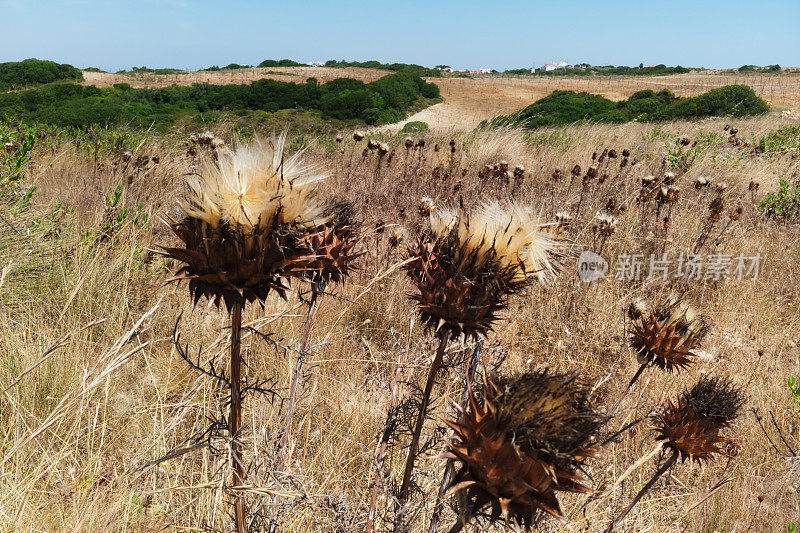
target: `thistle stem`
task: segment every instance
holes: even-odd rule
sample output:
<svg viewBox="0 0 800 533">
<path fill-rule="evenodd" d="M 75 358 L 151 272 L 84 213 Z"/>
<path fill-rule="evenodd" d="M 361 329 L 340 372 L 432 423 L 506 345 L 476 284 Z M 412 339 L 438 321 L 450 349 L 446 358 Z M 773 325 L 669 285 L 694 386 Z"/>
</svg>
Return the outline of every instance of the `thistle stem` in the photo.
<svg viewBox="0 0 800 533">
<path fill-rule="evenodd" d="M 419 441 L 424 423 L 432 389 L 435 383 L 435 379 L 442 362 L 445 350 L 450 337 L 450 331 L 446 330 L 441 337 L 437 352 L 429 370 L 428 376 L 419 411 L 412 436 L 400 491 L 399 502 L 402 505 L 406 503 L 408 499 L 409 492 L 412 473 L 415 460 L 417 454 Z"/>
<path fill-rule="evenodd" d="M 609 533 L 613 530 L 614 526 L 626 516 L 644 495 L 653 485 L 677 460 L 677 453 L 673 451 L 673 453 L 665 462 L 642 489 L 637 494 L 626 508 L 615 518 L 612 521 L 606 529 L 604 533 Z"/>
<path fill-rule="evenodd" d="M 391 435 L 391 433 L 385 429 L 379 443 L 372 483 L 372 489 L 370 507 L 365 533 L 370 533 L 373 531 L 376 512 L 376 508 L 378 492 L 378 476 L 382 473 L 387 448 Z M 414 319 L 412 315 L 409 325 L 405 348 L 398 358 L 398 363 L 392 385 L 391 397 L 387 411 L 387 420 L 386 427 L 388 428 L 393 409 L 397 402 L 400 393 L 401 377 L 409 352 L 414 323 Z"/>
<path fill-rule="evenodd" d="M 450 484 L 455 471 L 454 460 L 448 459 L 446 463 L 442 479 L 438 490 L 436 503 L 429 526 L 428 533 L 436 533 L 438 529 L 444 502 L 444 497 Z M 465 381 L 460 400 L 460 404 L 465 410 L 469 399 L 469 384 L 473 381 L 478 362 L 480 357 L 483 344 L 483 339 L 479 339 L 476 344 L 471 357 L 469 363 L 465 377 Z"/>
<path fill-rule="evenodd" d="M 289 399 L 283 433 L 279 444 L 278 461 L 275 469 L 280 472 L 283 468 L 288 456 L 288 446 L 291 430 L 293 415 L 297 399 L 297 391 L 303 360 L 306 354 L 310 333 L 311 323 L 317 307 L 318 290 L 313 287 L 308 311 L 305 320 L 303 334 L 295 367 L 293 373 Z"/>
<path fill-rule="evenodd" d="M 637 381 L 648 364 L 648 362 L 641 365 L 629 383 L 627 387 L 623 391 L 614 404 L 609 408 L 608 415 L 613 417 L 622 401 L 627 395 L 630 391 L 635 383 Z"/>
<path fill-rule="evenodd" d="M 242 486 L 245 476 L 239 432 L 242 424 L 241 364 L 241 336 L 242 302 L 235 302 L 230 311 L 231 317 L 230 398 L 229 433 L 231 441 L 231 450 L 234 478 L 234 486 Z M 235 524 L 237 533 L 247 533 L 246 510 L 244 499 L 239 491 L 235 496 Z"/>
</svg>

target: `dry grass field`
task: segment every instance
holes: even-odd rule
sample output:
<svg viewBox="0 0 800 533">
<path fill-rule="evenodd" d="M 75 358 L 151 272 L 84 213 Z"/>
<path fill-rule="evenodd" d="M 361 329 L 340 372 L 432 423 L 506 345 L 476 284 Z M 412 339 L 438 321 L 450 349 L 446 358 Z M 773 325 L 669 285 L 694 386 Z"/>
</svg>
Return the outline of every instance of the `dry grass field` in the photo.
<svg viewBox="0 0 800 533">
<path fill-rule="evenodd" d="M 646 89 L 659 90 L 666 88 L 679 96 L 695 96 L 721 86 L 736 84 L 749 85 L 772 106 L 800 111 L 800 74 L 762 75 L 735 75 L 714 71 L 708 72 L 651 77 L 632 77 L 616 76 L 594 77 L 507 77 L 487 76 L 472 78 L 431 78 L 440 88 L 444 102 L 430 107 L 388 128 L 394 131 L 408 121 L 423 121 L 436 129 L 472 129 L 485 119 L 514 112 L 549 94 L 555 90 L 584 91 L 614 100 L 626 99 L 635 92 Z"/>
<path fill-rule="evenodd" d="M 135 88 L 149 88 L 166 87 L 172 85 L 189 85 L 193 83 L 208 83 L 217 85 L 250 83 L 260 79 L 271 79 L 287 82 L 304 83 L 309 77 L 316 77 L 320 83 L 343 77 L 361 80 L 368 83 L 392 72 L 376 69 L 346 67 L 348 68 L 318 67 L 264 67 L 215 71 L 190 71 L 175 74 L 129 73 L 120 74 L 84 71 L 84 85 L 94 85 L 100 87 L 109 87 L 116 83 L 128 83 Z"/>
<path fill-rule="evenodd" d="M 248 394 L 242 434 L 247 472 L 245 492 L 254 531 L 365 531 L 427 531 L 444 462 L 437 458 L 449 435 L 443 424 L 461 395 L 464 361 L 475 347 L 474 341 L 451 342 L 434 395 L 413 479 L 415 489 L 400 526 L 395 527 L 395 497 L 408 442 L 405 423 L 431 361 L 437 344 L 421 327 L 407 296 L 414 289 L 399 267 L 408 248 L 428 226 L 418 207 L 424 196 L 440 207 L 498 200 L 518 202 L 551 223 L 562 210 L 573 214 L 573 224 L 559 231 L 571 254 L 556 280 L 512 297 L 484 346 L 478 371 L 509 375 L 544 367 L 573 370 L 591 387 L 593 404 L 606 410 L 639 367 L 628 342 L 626 308 L 636 296 L 654 302 L 678 292 L 712 324 L 696 363 L 676 375 L 648 367 L 605 430 L 608 435 L 641 418 L 584 465 L 593 495 L 559 495 L 566 520 L 543 519 L 541 531 L 602 531 L 657 469 L 656 443 L 648 413 L 704 375 L 726 376 L 743 389 L 747 404 L 729 432 L 741 449 L 735 458 L 720 457 L 702 467 L 688 461 L 671 468 L 617 527 L 617 531 L 781 531 L 800 518 L 800 463 L 786 449 L 800 450 L 800 418 L 785 380 L 800 373 L 800 226 L 767 217 L 754 205 L 783 178 L 796 183 L 800 178 L 798 148 L 756 154 L 750 141 L 792 122 L 773 113 L 762 117 L 654 124 L 588 125 L 537 131 L 471 131 L 474 121 L 514 110 L 553 90 L 534 80 L 439 80 L 445 104 L 462 111 L 468 121 L 438 124 L 422 148 L 406 149 L 403 138 L 376 131 L 373 138 L 388 144 L 390 152 L 381 158 L 346 131 L 341 146 L 327 138 L 312 139 L 304 157 L 329 177 L 321 185 L 324 198 L 354 202 L 363 254 L 353 278 L 322 296 L 311 329 L 285 466 L 276 468 L 291 379 L 304 326 L 306 287 L 294 282 L 285 301 L 275 295 L 244 310 L 242 348 L 248 379 L 267 379 L 274 394 Z M 193 370 L 179 355 L 179 347 L 201 363 L 223 365 L 230 343 L 227 313 L 202 301 L 193 306 L 185 286 L 165 283 L 178 267 L 150 251 L 177 242 L 161 219 L 182 216 L 176 204 L 186 174 L 211 152 L 200 146 L 191 154 L 187 136 L 123 133 L 95 150 L 98 139 L 41 133 L 17 194 L 0 196 L 0 435 L 0 530 L 21 531 L 232 531 L 228 443 L 224 435 L 204 433 L 225 400 L 225 392 L 211 377 Z M 761 255 L 758 277 L 718 279 L 615 279 L 620 254 L 693 254 Z M 663 177 L 672 171 L 681 194 L 668 208 L 637 202 L 643 176 Z M 596 250 L 611 264 L 607 276 L 588 285 L 579 279 L 576 257 L 580 249 Z M 622 98 L 654 79 L 596 87 L 558 85 Z M 521 183 L 481 173 L 485 165 L 503 161 L 526 168 Z M 600 237 L 594 215 L 609 208 L 617 222 L 612 236 Z M 574 164 L 582 176 L 594 163 L 604 180 L 569 179 Z M 709 203 L 719 195 L 724 203 L 721 221 L 709 222 Z M 214 133 L 233 145 L 233 127 L 218 123 Z M 507 530 L 480 519 L 465 531 Z M 448 531 L 457 519 L 448 507 L 438 531 Z M 665 85 L 679 94 L 693 94 L 688 76 L 683 84 Z M 620 156 L 593 163 L 592 154 L 614 149 Z M 382 435 L 389 437 L 384 461 L 376 468 Z M 774 106 L 790 101 L 761 92 Z M 694 188 L 700 175 L 712 180 L 709 187 Z M 775 449 L 763 432 L 752 409 L 759 413 Z M 737 129 L 739 142 L 731 142 L 727 123 Z"/>
</svg>

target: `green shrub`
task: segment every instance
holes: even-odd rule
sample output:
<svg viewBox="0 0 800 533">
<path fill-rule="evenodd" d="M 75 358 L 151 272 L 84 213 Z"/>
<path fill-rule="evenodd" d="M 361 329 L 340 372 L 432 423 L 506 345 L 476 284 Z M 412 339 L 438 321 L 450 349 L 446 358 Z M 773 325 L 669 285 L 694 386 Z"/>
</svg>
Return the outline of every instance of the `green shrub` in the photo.
<svg viewBox="0 0 800 533">
<path fill-rule="evenodd" d="M 561 125 L 582 121 L 620 123 L 633 120 L 652 121 L 701 118 L 711 116 L 740 116 L 760 114 L 768 111 L 769 107 L 749 86 L 733 85 L 714 89 L 696 97 L 678 98 L 667 89 L 656 93 L 650 90 L 637 91 L 626 101 L 614 102 L 601 96 L 584 92 L 556 91 L 515 113 L 492 120 L 491 125 L 532 128 Z"/>
<path fill-rule="evenodd" d="M 26 119 L 59 126 L 84 127 L 93 124 L 105 125 L 124 121 L 147 127 L 153 124 L 162 128 L 171 125 L 176 114 L 184 112 L 204 113 L 225 110 L 244 113 L 255 110 L 274 112 L 285 109 L 317 110 L 325 119 L 358 120 L 372 125 L 400 121 L 410 109 L 427 95 L 435 98 L 439 93 L 438 87 L 406 72 L 397 72 L 370 83 L 347 78 L 337 79 L 321 85 L 312 77 L 303 84 L 265 79 L 255 81 L 249 84 L 173 86 L 154 89 L 133 89 L 127 84 L 118 84 L 111 88 L 101 88 L 71 84 L 54 84 L 20 92 L 0 94 L 0 118 Z"/>
<path fill-rule="evenodd" d="M 787 152 L 795 150 L 800 150 L 800 126 L 794 126 L 786 125 L 769 132 L 754 142 L 756 152 L 761 153 L 768 153 Z"/>
<path fill-rule="evenodd" d="M 83 79 L 82 71 L 70 65 L 35 59 L 27 59 L 20 62 L 12 62 L 0 63 L 0 90 L 6 90 L 45 84 L 66 80 L 79 81 Z"/>
<path fill-rule="evenodd" d="M 778 191 L 769 192 L 758 205 L 764 212 L 768 216 L 788 220 L 794 219 L 800 216 L 800 182 L 790 186 L 788 181 L 782 178 L 780 182 Z"/>
<path fill-rule="evenodd" d="M 428 132 L 429 126 L 426 122 L 422 121 L 410 121 L 405 124 L 400 131 L 401 134 L 422 134 Z"/>
</svg>

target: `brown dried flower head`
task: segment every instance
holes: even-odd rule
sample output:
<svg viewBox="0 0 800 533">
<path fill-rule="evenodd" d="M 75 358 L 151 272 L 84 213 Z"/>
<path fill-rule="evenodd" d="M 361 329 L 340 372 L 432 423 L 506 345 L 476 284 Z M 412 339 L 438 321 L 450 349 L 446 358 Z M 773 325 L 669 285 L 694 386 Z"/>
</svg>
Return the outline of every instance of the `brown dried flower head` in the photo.
<svg viewBox="0 0 800 533">
<path fill-rule="evenodd" d="M 491 329 L 499 311 L 506 307 L 506 299 L 534 281 L 547 282 L 561 269 L 560 259 L 563 254 L 563 245 L 528 208 L 513 204 L 501 205 L 492 201 L 469 213 L 462 208 L 457 211 L 436 211 L 431 214 L 431 233 L 409 248 L 410 262 L 404 268 L 418 290 L 412 297 L 425 323 L 438 331 L 448 330 L 455 336 L 465 335 L 472 336 L 484 335 Z"/>
<path fill-rule="evenodd" d="M 332 237 L 329 224 L 336 217 L 316 200 L 316 184 L 325 177 L 302 163 L 300 152 L 286 159 L 283 154 L 286 137 L 282 135 L 267 142 L 257 141 L 250 145 L 239 145 L 233 150 L 223 151 L 217 161 L 207 163 L 187 179 L 185 191 L 180 203 L 184 216 L 180 222 L 171 221 L 169 225 L 182 242 L 182 247 L 168 247 L 161 253 L 184 264 L 170 281 L 187 280 L 195 303 L 203 296 L 218 304 L 222 299 L 229 308 L 235 303 L 263 301 L 272 289 L 285 298 L 285 281 L 290 277 L 307 277 L 320 259 L 316 245 L 348 255 L 350 248 Z"/>
<path fill-rule="evenodd" d="M 699 463 L 712 460 L 715 454 L 729 455 L 728 450 L 738 450 L 731 439 L 720 434 L 721 430 L 728 428 L 738 416 L 744 400 L 741 390 L 726 379 L 713 377 L 702 377 L 691 389 L 684 391 L 677 401 L 669 400 L 657 413 L 655 430 L 659 433 L 657 440 L 663 441 L 665 447 L 674 451 L 683 462 L 688 459 Z"/>
<path fill-rule="evenodd" d="M 458 470 L 451 484 L 451 490 L 462 492 L 473 514 L 488 509 L 490 523 L 503 518 L 528 529 L 545 514 L 560 518 L 564 518 L 557 497 L 557 492 L 592 493 L 578 473 L 583 461 L 598 454 L 595 444 L 596 435 L 606 419 L 594 411 L 588 397 L 588 389 L 573 373 L 561 374 L 544 370 L 529 373 L 513 378 L 487 380 L 479 392 L 470 391 L 470 409 L 455 421 L 446 422 L 454 430 L 455 435 L 445 456 L 457 462 Z"/>
<path fill-rule="evenodd" d="M 677 297 L 672 296 L 649 312 L 641 314 L 640 318 L 633 320 L 629 333 L 630 345 L 637 353 L 637 358 L 641 364 L 650 363 L 664 370 L 671 371 L 688 367 L 696 357 L 693 351 L 699 346 L 708 329 L 706 321 L 696 310 Z"/>
</svg>

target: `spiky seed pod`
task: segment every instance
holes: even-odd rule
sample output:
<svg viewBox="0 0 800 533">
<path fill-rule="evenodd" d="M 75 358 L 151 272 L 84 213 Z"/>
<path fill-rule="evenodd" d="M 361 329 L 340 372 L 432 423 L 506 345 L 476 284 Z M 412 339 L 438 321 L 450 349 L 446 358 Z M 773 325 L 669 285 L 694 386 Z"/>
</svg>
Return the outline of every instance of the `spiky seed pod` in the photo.
<svg viewBox="0 0 800 533">
<path fill-rule="evenodd" d="M 636 298 L 628 305 L 627 310 L 627 314 L 629 319 L 633 321 L 638 320 L 644 315 L 648 312 L 647 304 L 641 298 Z"/>
<path fill-rule="evenodd" d="M 727 190 L 728 186 L 726 183 L 722 182 L 716 184 L 716 190 L 719 194 L 723 193 Z"/>
<path fill-rule="evenodd" d="M 434 206 L 434 202 L 431 198 L 427 197 L 423 197 L 420 201 L 418 208 L 419 212 L 421 216 L 426 217 L 430 215 L 432 210 Z"/>
<path fill-rule="evenodd" d="M 365 136 L 363 132 L 359 131 L 355 131 L 353 134 L 353 137 L 354 141 L 358 142 L 362 140 L 363 140 L 364 136 Z"/>
<path fill-rule="evenodd" d="M 367 148 L 371 150 L 374 150 L 379 148 L 380 144 L 377 140 L 371 139 L 370 138 L 367 142 Z"/>
<path fill-rule="evenodd" d="M 594 229 L 604 236 L 611 236 L 615 232 L 617 223 L 616 219 L 612 216 L 608 214 L 602 213 L 598 213 L 596 217 L 597 222 Z"/>
<path fill-rule="evenodd" d="M 382 157 L 386 155 L 388 153 L 389 149 L 388 145 L 385 143 L 379 143 L 377 148 L 379 156 Z"/>
<path fill-rule="evenodd" d="M 589 179 L 592 179 L 598 176 L 598 168 L 594 166 L 590 166 L 586 173 L 586 177 Z"/>
<path fill-rule="evenodd" d="M 623 149 L 622 152 L 623 157 L 628 158 L 630 155 L 630 150 L 628 149 Z"/>
<path fill-rule="evenodd" d="M 567 228 L 571 225 L 573 217 L 569 212 L 564 211 L 558 212 L 555 216 L 559 227 Z"/>
<path fill-rule="evenodd" d="M 557 181 L 560 180 L 561 176 L 561 172 L 559 169 L 555 169 L 551 175 L 551 179 L 552 177 L 553 181 Z"/>
<path fill-rule="evenodd" d="M 416 146 L 420 148 L 424 148 L 426 141 L 423 139 L 419 139 L 417 142 Z"/>
<path fill-rule="evenodd" d="M 651 175 L 648 175 L 641 178 L 642 187 L 649 187 L 655 184 L 656 180 L 655 176 Z"/>
<path fill-rule="evenodd" d="M 439 152 L 440 151 L 440 147 L 437 142 L 437 144 L 434 145 L 434 150 L 435 152 Z"/>
<path fill-rule="evenodd" d="M 617 153 L 615 149 L 610 149 L 607 154 L 609 158 L 609 159 L 613 159 L 617 157 Z"/>
<path fill-rule="evenodd" d="M 609 213 L 613 213 L 616 209 L 617 208 L 617 204 L 615 198 L 609 198 L 605 206 L 605 211 Z"/>
<path fill-rule="evenodd" d="M 451 139 L 449 142 L 449 144 L 451 148 L 455 148 L 456 142 L 454 139 Z"/>
<path fill-rule="evenodd" d="M 724 202 L 721 196 L 716 196 L 709 204 L 709 209 L 710 213 L 709 216 L 709 220 L 714 221 L 720 221 L 721 215 L 725 208 Z"/>
<path fill-rule="evenodd" d="M 608 176 L 606 173 L 603 173 L 598 179 L 598 183 L 602 184 L 603 183 L 607 180 Z"/>
<path fill-rule="evenodd" d="M 546 282 L 560 271 L 563 246 L 528 209 L 514 204 L 489 203 L 472 212 L 460 211 L 440 211 L 431 214 L 431 235 L 408 248 L 411 261 L 403 267 L 418 290 L 411 297 L 417 304 L 417 310 L 428 327 L 441 331 L 448 331 L 454 336 L 478 336 L 487 334 L 497 318 L 497 313 L 506 307 L 508 296 L 518 292 L 535 280 Z"/>
<path fill-rule="evenodd" d="M 357 240 L 357 225 L 354 221 L 354 206 L 347 202 L 339 202 L 330 205 L 326 208 L 324 214 L 325 224 L 315 233 L 305 238 L 303 242 L 303 248 L 306 252 L 306 258 L 298 260 L 294 266 L 295 275 L 310 282 L 325 285 L 332 283 L 340 283 L 349 277 L 354 268 L 354 262 L 363 253 L 356 251 Z"/>
<path fill-rule="evenodd" d="M 729 216 L 732 221 L 738 221 L 741 216 L 743 212 L 743 208 L 740 206 L 735 209 L 731 211 L 730 210 Z"/>
<path fill-rule="evenodd" d="M 502 160 L 498 163 L 498 167 L 500 171 L 504 172 L 508 171 L 509 165 L 508 161 Z"/>
<path fill-rule="evenodd" d="M 605 419 L 594 411 L 588 399 L 588 388 L 576 379 L 576 374 L 558 374 L 545 370 L 525 374 L 520 377 L 486 381 L 480 393 L 470 390 L 470 409 L 457 421 L 447 421 L 456 434 L 444 456 L 454 459 L 458 465 L 458 470 L 451 483 L 453 491 L 462 491 L 474 514 L 489 507 L 491 523 L 503 518 L 528 529 L 545 514 L 560 518 L 564 517 L 557 498 L 557 492 L 586 493 L 593 492 L 578 475 L 583 461 L 598 454 L 594 445 L 597 433 Z"/>
<path fill-rule="evenodd" d="M 752 181 L 749 183 L 748 190 L 752 192 L 758 190 L 758 189 L 760 185 L 758 182 Z"/>
<path fill-rule="evenodd" d="M 675 179 L 675 174 L 672 172 L 666 172 L 664 175 L 663 179 L 663 183 L 666 185 L 670 185 L 674 183 Z"/>
<path fill-rule="evenodd" d="M 627 158 L 623 158 L 620 163 L 620 168 L 624 168 L 626 167 L 628 163 L 628 159 Z"/>
<path fill-rule="evenodd" d="M 593 152 L 592 157 L 592 161 L 596 161 L 598 155 L 597 152 Z"/>
<path fill-rule="evenodd" d="M 581 172 L 581 168 L 580 165 L 576 164 L 573 168 L 571 172 L 574 177 L 575 177 L 579 176 Z"/>
<path fill-rule="evenodd" d="M 702 176 L 698 176 L 695 180 L 694 184 L 696 189 L 700 190 L 709 186 L 710 182 L 707 178 Z"/>
<path fill-rule="evenodd" d="M 392 231 L 389 240 L 389 246 L 392 248 L 397 248 L 401 246 L 404 239 L 404 236 L 401 230 L 396 229 Z"/>
<path fill-rule="evenodd" d="M 208 163 L 186 180 L 187 188 L 180 203 L 185 217 L 180 222 L 172 221 L 169 226 L 182 242 L 183 247 L 164 247 L 162 254 L 185 264 L 170 281 L 187 280 L 194 300 L 206 297 L 217 304 L 222 300 L 230 310 L 234 303 L 264 301 L 271 289 L 285 297 L 284 279 L 303 274 L 301 263 L 312 257 L 312 251 L 305 245 L 305 240 L 318 232 L 329 221 L 324 209 L 315 202 L 315 186 L 324 176 L 314 174 L 313 168 L 302 165 L 299 153 L 287 159 L 283 157 L 285 135 L 264 143 L 258 141 L 252 145 L 238 145 L 235 150 L 223 153 L 216 163 Z"/>
<path fill-rule="evenodd" d="M 335 139 L 337 143 L 339 143 L 343 142 L 343 136 L 341 134 L 337 134 Z"/>
<path fill-rule="evenodd" d="M 629 333 L 630 346 L 637 352 L 637 358 L 640 364 L 650 363 L 666 371 L 676 371 L 687 367 L 694 362 L 695 355 L 693 351 L 699 346 L 708 329 L 705 319 L 693 308 L 676 297 L 672 296 L 646 314 L 632 322 Z"/>
<path fill-rule="evenodd" d="M 405 140 L 405 147 L 408 149 L 412 148 L 414 146 L 414 142 L 412 138 L 408 137 Z"/>
<path fill-rule="evenodd" d="M 703 377 L 689 391 L 684 391 L 676 401 L 670 400 L 657 412 L 655 429 L 658 433 L 657 440 L 663 441 L 665 447 L 674 451 L 682 461 L 689 460 L 700 463 L 712 460 L 715 454 L 727 455 L 720 444 L 729 444 L 731 439 L 720 434 L 721 430 L 729 427 L 738 416 L 744 400 L 741 390 L 725 378 Z"/>
</svg>

